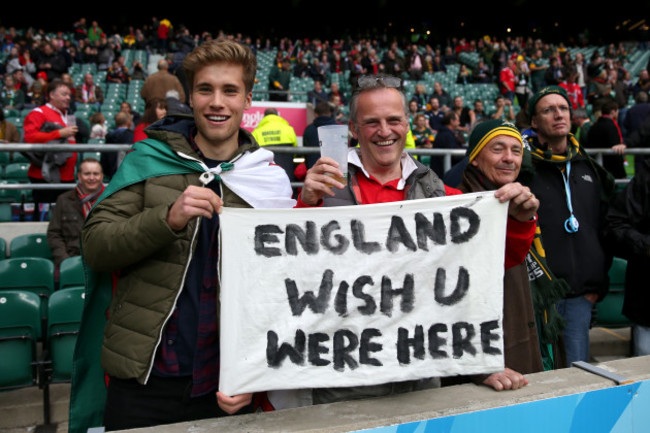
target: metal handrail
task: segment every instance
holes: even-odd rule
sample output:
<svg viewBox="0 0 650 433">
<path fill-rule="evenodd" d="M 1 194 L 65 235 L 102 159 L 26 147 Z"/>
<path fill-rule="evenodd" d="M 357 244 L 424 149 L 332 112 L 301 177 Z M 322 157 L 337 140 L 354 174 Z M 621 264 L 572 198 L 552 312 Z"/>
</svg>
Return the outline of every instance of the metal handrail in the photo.
<svg viewBox="0 0 650 433">
<path fill-rule="evenodd" d="M 12 143 L 0 144 L 0 151 L 11 152 L 76 152 L 80 153 L 87 152 L 122 152 L 130 150 L 133 144 L 104 144 L 100 143 L 86 144 L 58 144 L 54 143 L 44 144 Z M 450 170 L 453 156 L 465 156 L 465 149 L 435 149 L 418 148 L 414 149 L 405 149 L 408 154 L 426 156 L 444 156 L 444 171 Z M 16 190 L 33 189 L 65 189 L 74 187 L 75 183 L 50 183 L 41 184 L 21 183 L 15 184 L 5 183 L 0 185 L 0 189 Z M 276 153 L 288 153 L 296 155 L 319 154 L 319 148 L 303 146 L 294 147 L 288 146 L 274 146 L 268 149 Z M 610 149 L 601 148 L 599 149 L 589 149 L 589 153 L 601 164 L 603 155 L 616 154 Z M 650 148 L 627 148 L 623 154 L 630 155 L 650 155 Z M 302 182 L 292 182 L 292 186 L 297 187 L 302 186 Z M 629 179 L 617 179 L 617 183 L 627 183 Z"/>
<path fill-rule="evenodd" d="M 104 152 L 125 151 L 131 148 L 133 144 L 104 144 L 100 143 L 84 144 L 61 144 L 53 143 L 43 144 L 21 143 L 4 143 L 0 145 L 0 151 L 16 151 L 20 152 L 25 151 L 34 151 L 89 152 Z M 405 150 L 409 153 L 419 155 L 465 155 L 465 149 L 439 149 L 417 148 L 410 148 Z M 318 153 L 318 147 L 314 147 L 300 146 L 296 147 L 286 146 L 272 146 L 273 152 L 301 154 Z M 602 154 L 612 154 L 616 153 L 612 149 L 604 148 L 591 148 L 587 150 L 591 155 Z M 624 153 L 627 154 L 650 154 L 650 148 L 627 148 Z"/>
</svg>

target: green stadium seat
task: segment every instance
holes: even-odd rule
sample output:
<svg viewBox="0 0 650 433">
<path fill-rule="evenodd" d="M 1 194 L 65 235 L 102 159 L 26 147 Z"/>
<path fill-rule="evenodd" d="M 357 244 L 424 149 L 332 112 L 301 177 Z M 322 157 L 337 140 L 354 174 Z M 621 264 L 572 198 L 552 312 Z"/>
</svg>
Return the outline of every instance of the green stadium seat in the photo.
<svg viewBox="0 0 650 433">
<path fill-rule="evenodd" d="M 94 63 L 85 63 L 83 64 L 82 64 L 79 72 L 82 74 L 90 73 L 93 74 L 97 73 L 97 65 Z"/>
<path fill-rule="evenodd" d="M 29 168 L 29 164 L 25 162 L 13 162 L 6 165 L 4 172 L 4 179 L 9 180 L 13 180 L 24 183 L 29 183 L 29 178 L 27 174 Z"/>
<path fill-rule="evenodd" d="M 13 152 L 12 157 L 12 163 L 25 163 L 29 164 L 30 162 L 28 158 L 26 156 L 19 152 Z"/>
<path fill-rule="evenodd" d="M 0 203 L 9 203 L 20 202 L 21 194 L 21 190 L 11 189 L 0 189 Z M 18 182 L 14 180 L 0 180 L 0 184 L 17 184 Z"/>
<path fill-rule="evenodd" d="M 21 290 L 30 292 L 36 294 L 41 300 L 41 319 L 44 326 L 47 322 L 47 300 L 54 290 L 54 265 L 52 261 L 47 259 L 35 257 L 25 258 L 9 258 L 0 261 L 0 295 L 5 290 Z M 39 329 L 38 337 L 41 338 L 45 329 Z"/>
<path fill-rule="evenodd" d="M 59 290 L 77 286 L 85 286 L 85 274 L 82 261 L 80 256 L 74 256 L 64 259 L 59 266 Z"/>
<path fill-rule="evenodd" d="M 14 108 L 3 108 L 4 116 L 5 118 L 14 117 L 18 117 L 20 113 L 19 110 L 18 110 Z"/>
<path fill-rule="evenodd" d="M 0 354 L 0 389 L 6 390 L 35 385 L 37 376 L 34 364 L 37 358 L 37 339 L 41 328 L 40 317 L 41 303 L 39 297 L 35 294 L 27 291 L 13 290 L 0 291 Z"/>
<path fill-rule="evenodd" d="M 618 257 L 614 257 L 612 265 L 609 270 L 609 276 L 610 280 L 609 291 L 602 301 L 596 304 L 596 323 L 598 326 L 611 328 L 626 327 L 631 325 L 629 319 L 622 314 L 622 309 L 624 297 L 625 276 L 627 261 Z"/>
<path fill-rule="evenodd" d="M 11 203 L 1 202 L 0 203 L 0 222 L 8 222 L 12 221 L 13 217 L 12 212 L 12 207 Z M 0 257 L 1 260 L 3 258 L 1 257 Z"/>
<path fill-rule="evenodd" d="M 40 257 L 38 258 L 52 259 L 52 255 L 51 250 L 47 241 L 47 237 L 45 233 L 30 233 L 17 236 L 10 241 L 9 254 L 11 258 Z"/>
<path fill-rule="evenodd" d="M 76 112 L 93 113 L 99 110 L 96 104 L 82 103 L 77 103 L 75 107 L 76 108 Z"/>
<path fill-rule="evenodd" d="M 51 363 L 49 382 L 65 382 L 71 379 L 73 355 L 81 320 L 84 303 L 85 291 L 83 287 L 75 287 L 57 291 L 50 296 L 48 303 L 48 328 L 47 339 L 49 351 L 48 359 Z"/>
</svg>

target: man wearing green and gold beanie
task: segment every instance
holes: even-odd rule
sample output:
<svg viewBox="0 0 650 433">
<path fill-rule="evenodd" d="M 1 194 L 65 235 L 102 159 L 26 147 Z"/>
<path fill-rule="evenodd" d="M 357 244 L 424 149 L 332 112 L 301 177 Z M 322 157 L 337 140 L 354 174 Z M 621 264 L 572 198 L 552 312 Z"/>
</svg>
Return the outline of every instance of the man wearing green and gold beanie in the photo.
<svg viewBox="0 0 650 433">
<path fill-rule="evenodd" d="M 496 190 L 498 195 L 501 191 L 508 190 L 515 191 L 509 205 L 508 232 L 512 237 L 513 232 L 521 234 L 521 239 L 530 239 L 527 235 L 536 231 L 535 213 L 540 203 L 526 186 L 516 182 L 520 172 L 524 153 L 524 144 L 522 136 L 514 124 L 498 119 L 493 119 L 476 124 L 470 136 L 466 155 L 469 162 L 463 173 L 460 189 L 465 192 L 474 192 Z M 505 370 L 489 375 L 472 376 L 474 381 L 499 389 L 516 389 L 527 384 L 528 380 L 522 375 L 537 372 L 544 371 L 526 263 L 526 252 L 531 244 L 527 244 L 523 254 L 516 255 L 511 243 L 506 242 L 506 257 L 504 277 L 503 312 L 504 354 Z"/>
<path fill-rule="evenodd" d="M 608 202 L 614 191 L 614 179 L 594 159 L 589 156 L 570 132 L 572 111 L 570 102 L 565 90 L 557 86 L 550 86 L 542 89 L 531 98 L 529 108 L 530 123 L 535 135 L 527 139 L 531 152 L 533 177 L 529 184 L 532 192 L 539 198 L 538 225 L 543 235 L 548 265 L 554 274 L 568 283 L 568 293 L 557 304 L 558 310 L 567 322 L 563 333 L 566 352 L 566 367 L 577 361 L 589 361 L 589 331 L 593 306 L 606 295 L 608 288 L 608 271 L 612 259 L 602 239 Z"/>
</svg>

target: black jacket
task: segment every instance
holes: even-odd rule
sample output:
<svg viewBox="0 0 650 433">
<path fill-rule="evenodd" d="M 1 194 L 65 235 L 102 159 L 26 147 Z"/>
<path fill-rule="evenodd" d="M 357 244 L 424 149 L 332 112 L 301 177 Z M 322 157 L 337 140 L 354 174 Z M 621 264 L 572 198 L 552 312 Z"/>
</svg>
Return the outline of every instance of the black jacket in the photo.
<svg viewBox="0 0 650 433">
<path fill-rule="evenodd" d="M 615 255 L 627 260 L 623 314 L 635 323 L 645 326 L 650 326 L 650 316 L 647 311 L 650 306 L 650 290 L 648 290 L 645 270 L 650 269 L 650 160 L 645 160 L 641 169 L 622 191 L 617 194 L 613 200 L 607 215 L 608 225 L 607 237 L 612 243 Z"/>
<path fill-rule="evenodd" d="M 108 144 L 133 144 L 134 131 L 125 127 L 123 128 L 117 128 L 109 132 L 106 136 L 105 142 Z M 115 173 L 118 167 L 118 152 L 103 152 L 101 159 L 101 163 L 104 174 L 106 176 L 110 179 Z"/>
<path fill-rule="evenodd" d="M 612 195 L 614 186 L 611 176 L 584 152 L 571 159 L 570 187 L 574 214 L 580 224 L 577 233 L 568 233 L 565 229 L 565 221 L 570 215 L 567 204 L 565 186 L 562 173 L 559 165 L 545 161 L 533 160 L 534 178 L 528 185 L 540 202 L 538 213 L 538 222 L 544 241 L 548 265 L 556 276 L 566 280 L 571 289 L 568 298 L 596 292 L 601 300 L 606 295 L 609 284 L 608 271 L 612 262 L 612 255 L 603 236 L 606 225 L 607 201 Z"/>
<path fill-rule="evenodd" d="M 48 243 L 52 252 L 54 262 L 57 266 L 65 259 L 72 256 L 80 255 L 80 236 L 84 221 L 84 216 L 82 206 L 75 189 L 72 189 L 60 195 L 57 199 L 47 230 L 47 237 Z"/>
<path fill-rule="evenodd" d="M 436 135 L 433 144 L 433 149 L 460 149 L 462 148 L 454 132 L 446 126 L 443 126 Z M 441 178 L 445 175 L 444 165 L 444 156 L 431 156 L 430 165 L 431 169 Z M 452 165 L 458 163 L 463 157 L 452 157 Z"/>
<path fill-rule="evenodd" d="M 588 148 L 610 148 L 615 145 L 620 144 L 623 142 L 618 129 L 614 121 L 610 118 L 602 116 L 591 126 L 588 132 Z M 624 164 L 624 159 L 622 155 L 612 154 L 610 155 L 603 155 L 603 165 L 616 179 L 623 179 L 627 177 Z"/>
</svg>

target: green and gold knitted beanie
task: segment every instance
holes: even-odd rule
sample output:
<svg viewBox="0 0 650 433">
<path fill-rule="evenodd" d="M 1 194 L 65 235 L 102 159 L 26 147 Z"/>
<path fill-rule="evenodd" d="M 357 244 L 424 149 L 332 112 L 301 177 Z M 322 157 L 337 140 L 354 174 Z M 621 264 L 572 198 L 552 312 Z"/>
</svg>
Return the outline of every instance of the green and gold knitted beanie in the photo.
<svg viewBox="0 0 650 433">
<path fill-rule="evenodd" d="M 523 140 L 519 131 L 513 123 L 499 119 L 490 120 L 478 123 L 474 128 L 470 136 L 466 155 L 469 159 L 469 163 L 476 157 L 487 143 L 495 137 L 501 135 L 507 135 L 517 138 L 523 144 Z"/>
<path fill-rule="evenodd" d="M 570 111 L 572 108 L 572 104 L 565 89 L 559 86 L 554 85 L 543 88 L 533 95 L 529 100 L 528 114 L 529 122 L 535 113 L 536 104 L 544 97 L 550 94 L 557 94 L 563 97 L 567 101 Z"/>
</svg>

